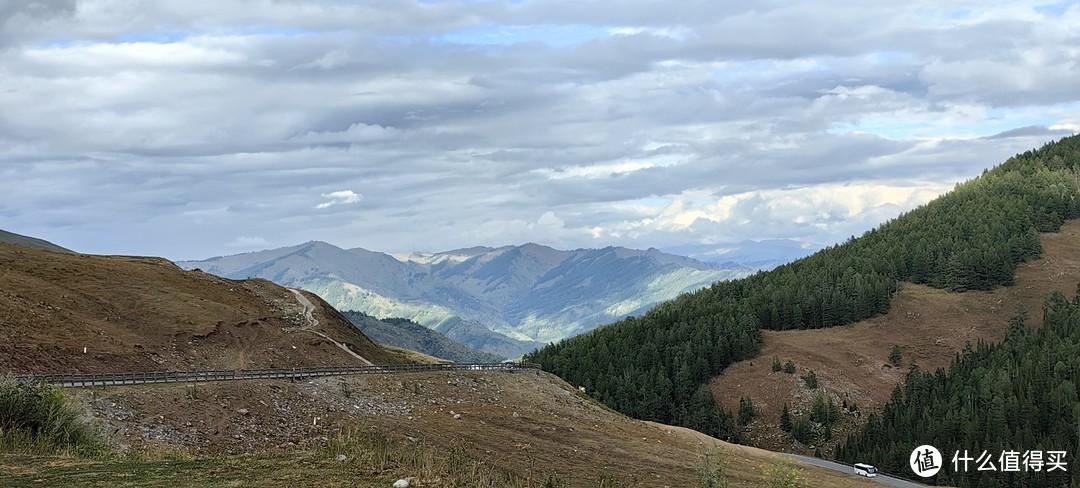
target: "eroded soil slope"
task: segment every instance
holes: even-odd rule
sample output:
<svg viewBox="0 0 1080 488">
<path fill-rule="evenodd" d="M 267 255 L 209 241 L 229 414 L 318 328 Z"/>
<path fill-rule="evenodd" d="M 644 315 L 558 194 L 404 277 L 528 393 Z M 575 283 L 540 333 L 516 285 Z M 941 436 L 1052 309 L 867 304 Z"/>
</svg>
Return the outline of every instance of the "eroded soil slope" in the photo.
<svg viewBox="0 0 1080 488">
<path fill-rule="evenodd" d="M 87 372 L 115 372 L 196 369 L 227 369 L 358 364 L 358 360 L 312 330 L 342 343 L 370 361 L 380 363 L 399 362 L 398 355 L 387 352 L 357 331 L 339 314 L 313 294 L 305 295 L 314 306 L 313 316 L 319 323 L 309 329 L 303 306 L 291 292 L 265 280 L 230 281 L 197 271 L 185 272 L 167 260 L 156 258 L 87 255 L 49 252 L 0 243 L 0 373 Z"/>
</svg>

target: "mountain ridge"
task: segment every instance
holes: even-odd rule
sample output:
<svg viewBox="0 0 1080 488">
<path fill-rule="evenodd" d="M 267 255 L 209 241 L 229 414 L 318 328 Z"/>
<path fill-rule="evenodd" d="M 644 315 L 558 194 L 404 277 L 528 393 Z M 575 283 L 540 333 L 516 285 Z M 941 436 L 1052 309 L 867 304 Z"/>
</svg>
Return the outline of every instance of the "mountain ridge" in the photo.
<svg viewBox="0 0 1080 488">
<path fill-rule="evenodd" d="M 186 269 L 198 269 L 232 279 L 258 277 L 314 291 L 342 310 L 354 310 L 378 317 L 399 317 L 416 321 L 472 347 L 508 357 L 517 357 L 547 343 L 580 333 L 612 320 L 641 312 L 682 292 L 746 274 L 748 270 L 730 270 L 655 249 L 639 250 L 613 246 L 596 249 L 561 250 L 535 243 L 497 247 L 477 246 L 433 253 L 387 254 L 359 248 L 343 249 L 319 240 L 298 245 L 196 261 L 177 262 Z"/>
</svg>

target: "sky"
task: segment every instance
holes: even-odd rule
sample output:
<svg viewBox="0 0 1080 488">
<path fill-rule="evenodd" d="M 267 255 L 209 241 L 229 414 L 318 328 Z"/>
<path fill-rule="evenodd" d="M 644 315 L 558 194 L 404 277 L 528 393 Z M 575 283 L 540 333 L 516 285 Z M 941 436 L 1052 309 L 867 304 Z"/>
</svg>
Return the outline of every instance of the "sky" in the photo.
<svg viewBox="0 0 1080 488">
<path fill-rule="evenodd" d="M 723 244 L 748 240 L 791 239 L 811 248 L 841 242 L 928 201 L 1013 155 L 1080 131 L 1080 2 L 924 1 L 596 1 L 568 0 L 374 2 L 262 0 L 132 0 L 30 1 L 0 0 L 0 229 L 47 239 L 80 252 L 197 259 L 315 241 L 387 252 L 433 251 L 534 242 L 564 249 L 621 246 L 636 248 Z"/>
</svg>

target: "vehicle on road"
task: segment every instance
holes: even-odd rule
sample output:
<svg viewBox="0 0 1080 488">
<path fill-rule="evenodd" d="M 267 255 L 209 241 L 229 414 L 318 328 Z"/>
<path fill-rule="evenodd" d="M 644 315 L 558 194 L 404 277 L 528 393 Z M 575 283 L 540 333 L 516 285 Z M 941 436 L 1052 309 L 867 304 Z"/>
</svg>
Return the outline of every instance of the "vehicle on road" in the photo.
<svg viewBox="0 0 1080 488">
<path fill-rule="evenodd" d="M 877 477 L 877 470 L 874 466 L 867 464 L 859 463 L 853 464 L 853 470 L 854 474 L 867 477 Z"/>
</svg>

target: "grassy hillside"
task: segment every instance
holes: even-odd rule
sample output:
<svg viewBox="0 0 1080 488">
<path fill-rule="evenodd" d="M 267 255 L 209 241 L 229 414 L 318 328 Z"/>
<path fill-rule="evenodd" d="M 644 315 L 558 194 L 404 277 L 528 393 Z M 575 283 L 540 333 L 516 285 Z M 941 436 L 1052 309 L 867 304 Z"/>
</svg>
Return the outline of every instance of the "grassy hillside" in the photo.
<svg viewBox="0 0 1080 488">
<path fill-rule="evenodd" d="M 186 273 L 165 259 L 56 253 L 0 243 L 0 372 L 99 372 L 210 368 L 226 369 L 357 364 L 357 360 L 325 338 L 305 329 L 304 308 L 292 292 L 264 280 L 232 281 L 195 271 Z M 316 296 L 307 294 L 314 307 L 313 316 L 319 324 L 311 328 L 349 347 L 372 362 L 394 362 L 398 360 L 352 327 L 350 323 Z"/>
<path fill-rule="evenodd" d="M 1042 254 L 1037 232 L 1057 230 L 1064 221 L 1079 216 L 1080 137 L 1073 136 L 1017 156 L 930 203 L 848 241 L 777 269 L 681 296 L 646 313 L 545 348 L 528 357 L 571 382 L 584 386 L 614 408 L 638 417 L 682 424 L 727 438 L 736 435 L 730 414 L 719 410 L 702 384 L 733 361 L 757 355 L 761 344 L 761 328 L 778 330 L 826 327 L 845 324 L 886 312 L 901 280 L 953 291 L 982 290 L 1012 283 L 1017 264 Z"/>
<path fill-rule="evenodd" d="M 72 252 L 72 251 L 47 241 L 40 239 L 26 236 L 2 230 L 0 230 L 0 243 L 11 244 L 34 249 L 44 250 L 58 252 Z"/>
<path fill-rule="evenodd" d="M 72 390 L 119 448 L 131 454 L 91 459 L 0 453 L 0 486 L 389 486 L 398 478 L 409 478 L 415 487 L 621 487 L 698 486 L 705 454 L 721 455 L 724 480 L 731 486 L 779 486 L 766 483 L 781 455 L 748 447 L 731 445 L 685 429 L 630 419 L 602 406 L 555 376 L 538 371 L 447 371 L 311 379 L 307 381 L 250 381 L 181 385 L 133 386 Z M 873 486 L 869 481 L 809 466 L 799 467 L 807 485 L 846 488 Z"/>
</svg>

